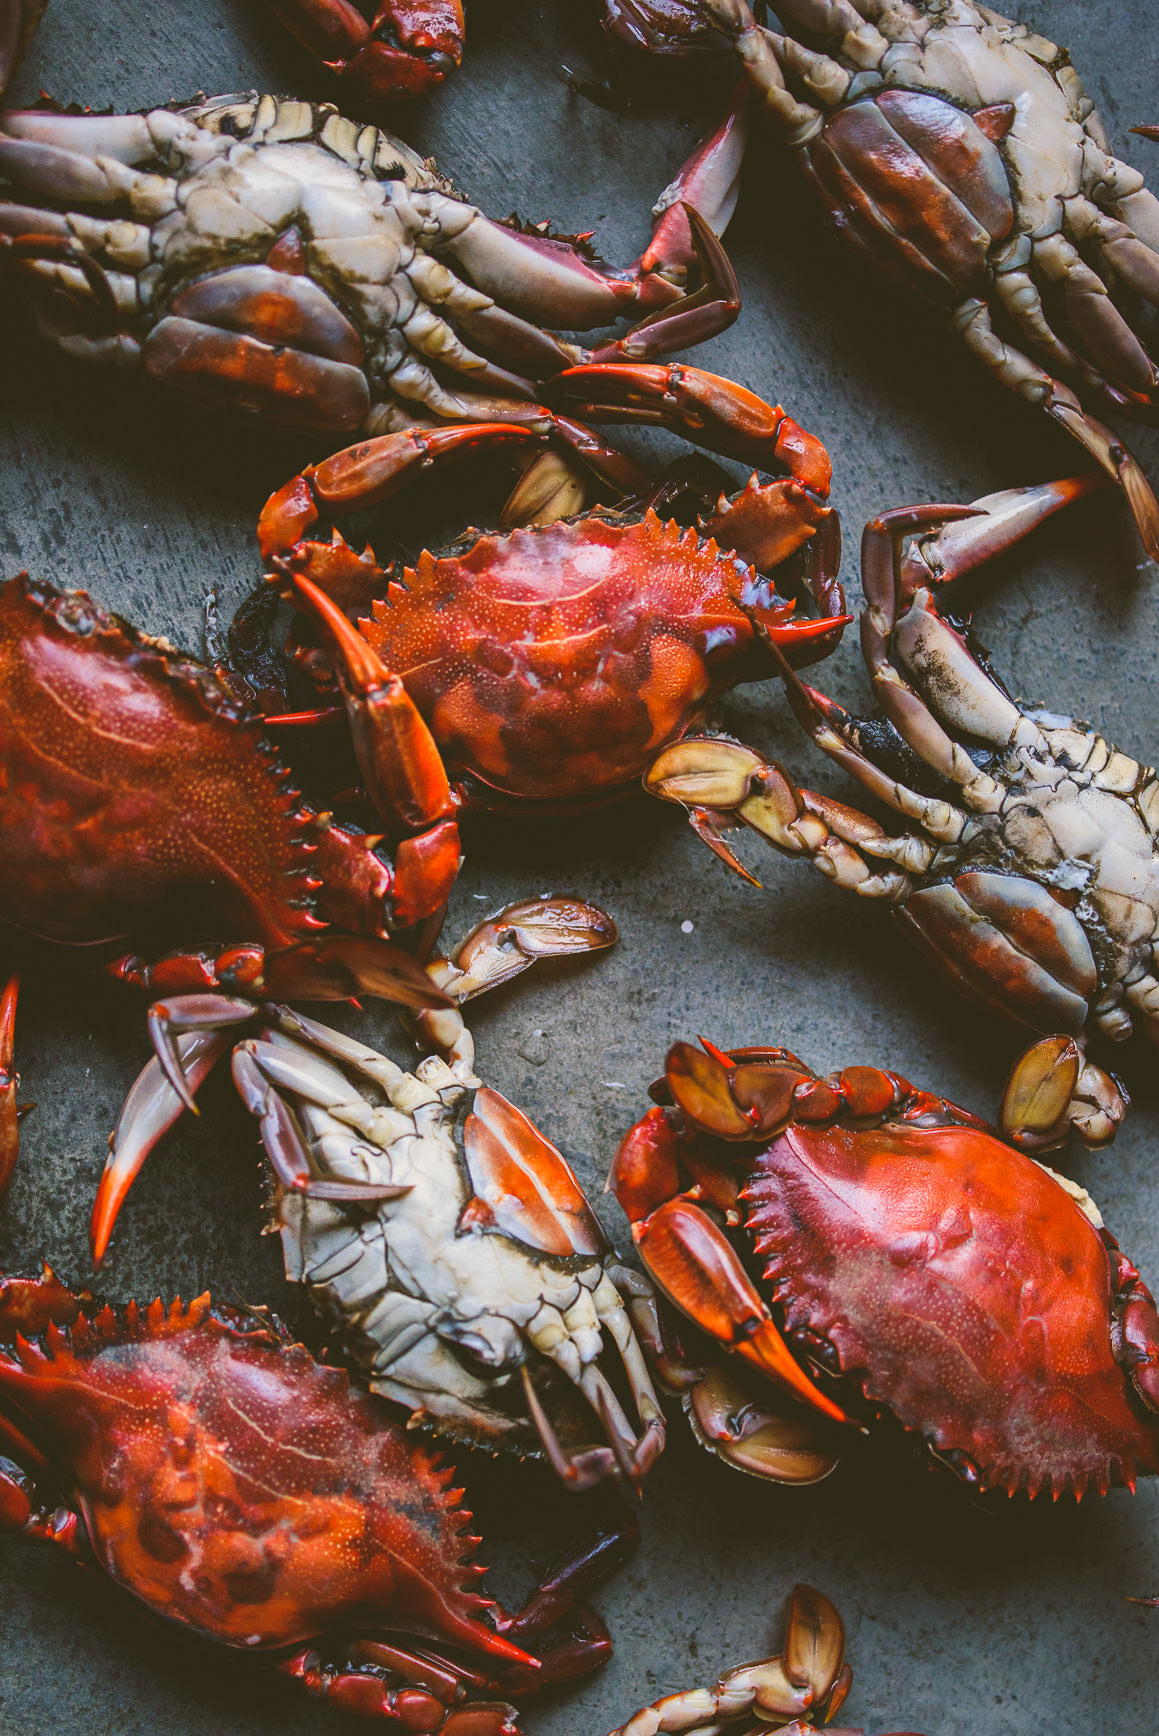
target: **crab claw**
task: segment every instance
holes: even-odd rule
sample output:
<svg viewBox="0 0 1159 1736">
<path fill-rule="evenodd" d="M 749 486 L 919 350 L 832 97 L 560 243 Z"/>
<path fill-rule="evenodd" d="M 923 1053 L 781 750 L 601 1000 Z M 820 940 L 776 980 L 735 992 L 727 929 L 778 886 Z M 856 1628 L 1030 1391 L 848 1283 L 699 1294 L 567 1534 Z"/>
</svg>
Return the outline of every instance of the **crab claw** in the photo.
<svg viewBox="0 0 1159 1736">
<path fill-rule="evenodd" d="M 913 595 L 920 586 L 950 582 L 1007 551 L 1060 510 L 1092 494 L 1112 487 L 1111 479 L 1102 471 L 1091 471 L 1067 479 L 1003 491 L 978 499 L 969 508 L 933 508 L 939 522 L 934 534 L 915 536 L 902 555 L 897 589 L 899 601 Z M 872 583 L 877 565 L 886 566 L 885 550 L 879 563 L 874 560 L 875 550 L 867 535 L 868 551 L 862 546 L 867 585 Z M 892 589 L 895 583 L 890 559 L 888 575 L 883 569 L 880 581 Z M 887 514 L 873 524 L 895 523 L 895 514 Z M 926 520 L 917 530 L 929 528 Z"/>
<path fill-rule="evenodd" d="M 732 1370 L 714 1364 L 696 1372 L 696 1377 L 683 1394 L 685 1410 L 697 1439 L 726 1463 L 763 1479 L 800 1487 L 821 1481 L 833 1473 L 840 1456 L 828 1443 L 828 1429 L 800 1413 L 778 1414 L 739 1381 Z"/>
<path fill-rule="evenodd" d="M 417 1012 L 413 1021 L 417 1036 L 449 1059 L 473 1062 L 474 1046 L 458 1008 L 466 1001 L 508 982 L 543 959 L 573 956 L 610 947 L 619 939 L 615 922 L 604 910 L 576 898 L 550 897 L 514 904 L 475 927 L 450 957 L 434 958 L 426 968 L 431 978 L 453 1003 L 448 1009 Z"/>
<path fill-rule="evenodd" d="M 671 1301 L 712 1338 L 734 1350 L 759 1371 L 801 1401 L 835 1422 L 849 1422 L 847 1415 L 816 1386 L 794 1358 L 729 1241 L 700 1207 L 679 1197 L 664 1203 L 644 1223 L 633 1225 L 633 1236 L 649 1273 Z"/>
<path fill-rule="evenodd" d="M 388 823 L 413 831 L 448 817 L 455 811 L 447 775 L 435 740 L 400 678 L 387 672 L 378 655 L 336 604 L 311 580 L 287 567 L 284 573 L 297 602 L 314 617 L 330 639 L 337 656 L 336 669 L 346 704 L 356 754 L 369 795 Z"/>
<path fill-rule="evenodd" d="M 121 1208 L 138 1174 L 155 1146 L 180 1117 L 232 1039 L 227 1030 L 206 1029 L 165 1036 L 165 1066 L 158 1051 L 141 1072 L 127 1096 L 109 1144 L 110 1149 L 94 1201 L 90 1224 L 90 1241 L 94 1270 L 102 1264 Z M 180 1091 L 169 1075 L 169 1067 L 174 1067 L 182 1085 Z"/>
</svg>

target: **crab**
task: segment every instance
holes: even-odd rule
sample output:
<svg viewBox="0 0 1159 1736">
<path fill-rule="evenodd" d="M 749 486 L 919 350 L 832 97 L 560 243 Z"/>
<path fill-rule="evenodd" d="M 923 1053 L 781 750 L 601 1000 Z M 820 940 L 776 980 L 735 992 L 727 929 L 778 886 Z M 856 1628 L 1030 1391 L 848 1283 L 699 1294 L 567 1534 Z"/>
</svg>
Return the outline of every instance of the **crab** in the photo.
<svg viewBox="0 0 1159 1736">
<path fill-rule="evenodd" d="M 153 1006 L 150 1016 L 157 1051 L 127 1099 L 93 1209 L 93 1264 L 102 1262 L 119 1209 L 150 1150 L 180 1115 L 218 1057 L 232 1047 L 234 1083 L 259 1124 L 272 1179 L 272 1222 L 281 1235 L 287 1278 L 304 1286 L 377 1393 L 405 1407 L 416 1421 L 472 1445 L 543 1453 L 566 1486 L 579 1491 L 611 1475 L 638 1483 L 664 1448 L 663 1418 L 636 1332 L 655 1348 L 659 1333 L 650 1286 L 616 1259 L 567 1161 L 521 1112 L 475 1074 L 473 1042 L 457 1007 L 513 977 L 538 959 L 607 947 L 616 935 L 605 913 L 572 900 L 539 900 L 512 907 L 476 928 L 454 955 L 427 967 L 454 1007 L 419 1015 L 420 1034 L 436 1050 L 411 1071 L 349 1036 L 276 1004 L 213 995 L 175 996 Z M 603 1370 L 609 1346 L 619 1357 L 637 1419 L 633 1425 Z M 589 1446 L 593 1418 L 607 1444 Z M 564 1447 L 554 1416 L 579 1445 Z"/>
<path fill-rule="evenodd" d="M 708 338 L 734 321 L 740 306 L 735 277 L 717 238 L 733 208 L 741 142 L 690 160 L 665 193 L 651 243 L 633 266 L 605 268 L 583 238 L 559 237 L 543 225 L 494 222 L 460 196 L 431 164 L 390 133 L 345 118 L 332 106 L 252 94 L 137 114 L 64 113 L 48 108 L 0 113 L 0 173 L 11 193 L 0 205 L 0 237 L 30 289 L 35 316 L 48 338 L 76 356 L 132 369 L 223 403 L 347 438 L 467 420 L 532 427 L 575 455 L 577 465 L 620 481 L 636 467 L 539 401 L 541 383 L 564 367 L 593 360 L 646 359 Z M 627 334 L 585 348 L 547 328 L 588 331 L 613 325 L 626 315 L 637 319 Z"/>
<path fill-rule="evenodd" d="M 976 1489 L 1081 1497 L 1159 1470 L 1159 1318 L 1153 1298 L 1084 1192 L 1005 1140 L 977 1116 L 887 1070 L 858 1065 L 821 1079 L 785 1048 L 720 1049 L 674 1043 L 654 1094 L 661 1102 L 623 1138 L 609 1182 L 631 1222 L 638 1253 L 658 1287 L 707 1339 L 755 1376 L 756 1396 L 726 1371 L 742 1395 L 715 1436 L 702 1426 L 696 1402 L 697 1368 L 683 1368 L 690 1415 L 704 1444 L 744 1471 L 784 1481 L 777 1453 L 761 1454 L 757 1432 L 778 1388 L 818 1417 L 830 1452 L 834 1427 L 888 1415 L 925 1442 L 935 1458 Z"/>
<path fill-rule="evenodd" d="M 672 0 L 673 20 L 659 25 L 660 47 L 677 52 L 686 30 L 711 26 L 734 45 L 751 88 L 790 150 L 834 229 L 898 280 L 948 311 L 951 328 L 999 381 L 1044 411 L 1122 485 L 1147 553 L 1159 559 L 1159 505 L 1141 467 L 1117 436 L 1084 409 L 1082 399 L 1147 421 L 1154 417 L 1159 374 L 1138 333 L 1140 308 L 1159 306 L 1159 206 L 1138 171 L 1114 156 L 1097 112 L 1064 50 L 973 0 L 781 0 L 775 8 L 785 33 L 762 28 L 746 0 Z M 732 161 L 746 101 L 743 92 L 723 128 L 702 150 L 706 166 L 717 147 Z"/>
<path fill-rule="evenodd" d="M 969 626 L 942 616 L 935 598 L 938 587 L 1015 544 L 1042 520 L 1102 485 L 1096 474 L 987 496 L 972 506 L 929 505 L 886 512 L 867 526 L 863 543 L 862 649 L 879 711 L 870 718 L 855 717 L 782 665 L 789 695 L 799 720 L 820 749 L 905 822 L 899 834 L 854 807 L 797 786 L 783 769 L 732 739 L 704 737 L 667 749 L 655 759 L 646 781 L 654 795 L 689 806 L 694 828 L 726 863 L 751 880 L 725 839 L 727 829 L 745 824 L 778 849 L 809 861 L 835 884 L 888 905 L 903 930 L 942 975 L 990 1011 L 1042 1035 L 1034 1050 L 1041 1087 L 1011 1087 L 1002 1111 L 1007 1134 L 1031 1150 L 1060 1144 L 1072 1125 L 1089 1146 L 1110 1141 L 1127 1104 L 1117 1080 L 1084 1054 L 1089 1037 L 1123 1041 L 1135 1030 L 1159 1040 L 1159 992 L 1154 951 L 1159 935 L 1159 782 L 1151 768 L 1108 742 L 1090 724 L 1012 699 Z"/>
<path fill-rule="evenodd" d="M 600 1619 L 576 1601 L 631 1551 L 631 1532 L 604 1531 L 556 1565 L 522 1612 L 509 1616 L 478 1590 L 477 1544 L 452 1471 L 397 1424 L 383 1405 L 292 1341 L 268 1311 L 245 1313 L 202 1296 L 190 1304 L 101 1306 L 86 1292 L 74 1293 L 46 1267 L 37 1277 L 0 1279 L 0 1526 L 28 1542 L 52 1543 L 166 1621 L 216 1643 L 254 1653 L 335 1709 L 384 1720 L 424 1736 L 518 1736 L 514 1708 L 496 1700 L 594 1670 L 611 1652 Z M 564 1629 L 539 1657 L 524 1648 L 564 1620 Z"/>
<path fill-rule="evenodd" d="M 306 49 L 360 97 L 375 100 L 422 96 L 438 87 L 448 73 L 457 70 L 463 57 L 465 20 L 460 0 L 335 0 L 265 0 L 268 6 Z"/>
<path fill-rule="evenodd" d="M 567 471 L 535 459 L 517 486 L 498 535 L 471 530 L 440 555 L 424 551 L 414 566 L 379 567 L 369 549 L 358 555 L 336 531 L 331 542 L 307 538 L 316 520 L 378 503 L 453 454 L 513 440 L 533 449 L 534 436 L 497 424 L 388 435 L 351 448 L 293 478 L 268 501 L 259 522 L 259 541 L 273 580 L 314 619 L 336 669 L 366 790 L 388 823 L 396 802 L 389 782 L 398 756 L 381 696 L 397 690 L 409 695 L 431 732 L 460 804 L 496 808 L 536 805 L 559 811 L 608 800 L 632 787 L 661 746 L 700 726 L 706 706 L 725 688 L 775 672 L 766 640 L 798 665 L 828 655 L 845 627 L 838 520 L 827 504 L 831 467 L 825 448 L 785 413 L 731 382 L 685 365 L 621 364 L 568 370 L 554 384 L 560 397 L 583 399 L 583 416 L 602 393 L 605 416 L 675 425 L 716 450 L 788 474 L 771 481 L 754 473 L 739 493 L 703 487 L 690 478 L 649 485 L 644 496 L 583 512 Z M 810 593 L 819 615 L 799 619 L 768 575 L 775 571 Z M 317 724 L 342 707 L 271 715 L 271 729 Z M 319 653 L 299 647 L 307 664 Z"/>
<path fill-rule="evenodd" d="M 335 1000 L 362 992 L 427 1005 L 441 998 L 414 957 L 390 940 L 438 919 L 460 863 L 457 832 L 449 799 L 399 837 L 392 862 L 378 836 L 364 834 L 301 801 L 259 718 L 232 695 L 206 666 L 98 608 L 89 596 L 19 574 L 0 589 L 0 883 L 5 921 L 51 940 L 114 952 L 129 939 L 147 944 L 176 934 L 197 944 L 224 930 L 231 941 L 151 961 L 139 953 L 123 953 L 109 965 L 115 975 L 156 993 L 212 987 Z M 401 712 L 427 737 L 412 707 L 400 700 Z"/>
<path fill-rule="evenodd" d="M 809 1729 L 827 1726 L 846 1701 L 854 1674 L 845 1660 L 845 1627 L 839 1612 L 825 1594 L 800 1583 L 793 1590 L 789 1604 L 784 1654 L 728 1669 L 710 1689 L 696 1689 L 670 1695 L 641 1710 L 611 1736 L 655 1736 L 678 1732 L 688 1736 L 759 1736 L 768 1731 L 784 1731 L 790 1736 L 802 1736 Z M 862 1736 L 858 1731 L 831 1729 L 831 1736 Z"/>
</svg>

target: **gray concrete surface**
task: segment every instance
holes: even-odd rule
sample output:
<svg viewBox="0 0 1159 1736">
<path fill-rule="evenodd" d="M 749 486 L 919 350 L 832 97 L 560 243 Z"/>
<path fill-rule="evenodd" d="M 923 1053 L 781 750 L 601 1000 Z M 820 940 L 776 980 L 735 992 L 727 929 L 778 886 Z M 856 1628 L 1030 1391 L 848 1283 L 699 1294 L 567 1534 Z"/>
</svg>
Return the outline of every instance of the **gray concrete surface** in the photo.
<svg viewBox="0 0 1159 1736">
<path fill-rule="evenodd" d="M 975 1498 L 890 1445 L 857 1449 L 829 1482 L 805 1493 L 767 1490 L 702 1456 L 676 1424 L 669 1453 L 646 1487 L 640 1555 L 600 1600 L 619 1645 L 610 1669 L 579 1692 L 526 1713 L 533 1736 L 600 1736 L 646 1699 L 704 1679 L 777 1639 L 785 1594 L 799 1576 L 827 1589 L 846 1613 L 856 1680 L 848 1717 L 873 1733 L 901 1728 L 947 1736 L 1079 1736 L 1096 1727 L 1153 1731 L 1159 1619 L 1124 1600 L 1159 1586 L 1159 1487 L 1051 1509 Z M 675 813 L 639 801 L 584 822 L 473 823 L 450 927 L 527 890 L 575 888 L 607 904 L 623 927 L 617 954 L 555 979 L 521 984 L 478 1009 L 474 1024 L 488 1077 L 541 1121 L 594 1191 L 671 1038 L 704 1030 L 720 1042 L 786 1042 L 822 1070 L 853 1060 L 883 1063 L 983 1111 L 993 1108 L 1016 1040 L 954 1003 L 895 940 L 887 921 L 787 861 L 763 859 L 764 891 L 747 890 L 710 862 Z M 45 349 L 7 304 L 0 376 L 3 468 L 0 572 L 29 567 L 198 648 L 203 595 L 212 585 L 232 607 L 258 573 L 251 526 L 262 498 L 322 445 L 173 400 L 141 382 L 80 369 Z M 742 320 L 697 358 L 784 402 L 830 445 L 849 542 L 872 511 L 918 499 L 958 498 L 1079 468 L 1076 448 L 980 375 L 929 316 L 839 251 L 772 147 L 754 150 L 730 246 L 746 293 Z M 574 99 L 552 75 L 557 64 L 592 65 L 581 0 L 473 0 L 467 72 L 404 127 L 493 213 L 551 217 L 561 229 L 595 229 L 608 257 L 628 259 L 647 233 L 647 207 L 720 102 L 727 76 L 652 82 L 629 113 L 611 114 Z M 295 1733 L 348 1727 L 242 1661 L 157 1631 L 65 1561 L 0 1542 L 0 1731 L 6 1736 Z M 1088 718 L 1142 758 L 1159 746 L 1159 574 L 1142 560 L 1120 503 L 1100 498 L 974 588 L 980 622 L 1000 668 L 1018 691 Z M 109 1126 L 146 1049 L 141 1008 L 133 998 L 53 955 L 29 953 L 19 1046 L 26 1095 L 39 1102 L 0 1231 L 0 1262 L 9 1269 L 41 1254 L 83 1276 L 86 1220 Z M 245 0 L 103 0 L 85 7 L 54 0 L 17 92 L 135 108 L 204 89 L 316 90 L 309 63 Z M 258 1238 L 261 1190 L 252 1134 L 224 1079 L 208 1090 L 204 1116 L 153 1157 L 124 1215 L 104 1282 L 110 1294 L 216 1291 L 296 1309 L 280 1280 L 276 1244 Z M 1129 125 L 1156 116 L 1159 40 L 1153 0 L 1032 0 L 1027 19 L 1070 47 L 1125 155 L 1159 169 Z M 1159 1277 L 1158 1092 L 1150 1053 L 1123 1058 L 1137 1104 L 1112 1152 L 1068 1159 L 1146 1274 Z M 537 1473 L 496 1466 L 458 1454 L 502 1593 L 513 1598 L 579 1516 Z M 733 707 L 738 729 L 833 789 L 773 689 L 751 690 Z M 829 689 L 860 697 L 864 686 L 852 643 L 824 673 Z M 1134 445 L 1159 470 L 1159 441 L 1137 432 Z M 362 1029 L 389 1036 L 382 1012 L 367 1013 Z"/>
</svg>

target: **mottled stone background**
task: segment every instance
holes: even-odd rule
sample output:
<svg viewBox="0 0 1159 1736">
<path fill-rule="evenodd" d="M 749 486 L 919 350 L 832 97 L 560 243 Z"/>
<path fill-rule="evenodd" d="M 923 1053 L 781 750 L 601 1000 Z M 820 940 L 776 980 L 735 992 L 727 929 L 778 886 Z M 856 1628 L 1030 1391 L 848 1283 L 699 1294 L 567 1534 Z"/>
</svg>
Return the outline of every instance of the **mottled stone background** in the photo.
<svg viewBox="0 0 1159 1736">
<path fill-rule="evenodd" d="M 940 1736 L 1062 1736 L 1153 1728 L 1159 1619 L 1124 1600 L 1159 1586 L 1159 1488 L 1054 1508 L 978 1499 L 889 1446 L 855 1448 L 832 1480 L 804 1493 L 770 1491 L 701 1455 L 676 1422 L 668 1455 L 647 1484 L 640 1555 L 600 1600 L 617 1638 L 617 1658 L 599 1681 L 526 1715 L 533 1736 L 600 1736 L 641 1703 L 769 1649 L 795 1578 L 823 1586 L 844 1608 L 856 1674 L 849 1721 Z M 781 1041 L 823 1070 L 855 1060 L 887 1064 L 982 1111 L 994 1108 L 1016 1038 L 961 1009 L 895 940 L 888 921 L 787 860 L 761 859 L 765 891 L 748 890 L 713 864 L 674 811 L 639 800 L 578 822 L 471 823 L 450 929 L 526 891 L 576 889 L 608 904 L 623 928 L 618 953 L 556 978 L 521 983 L 478 1009 L 474 1022 L 487 1077 L 539 1119 L 597 1194 L 617 1137 L 636 1115 L 669 1040 L 703 1031 L 722 1043 Z M 730 246 L 745 292 L 743 318 L 697 359 L 785 403 L 829 444 L 851 551 L 867 515 L 915 499 L 961 499 L 1081 467 L 1076 447 L 982 375 L 929 315 L 839 250 L 771 142 L 754 149 Z M 76 367 L 39 343 L 16 308 L 6 307 L 1 381 L 5 469 L 0 526 L 3 575 L 28 567 L 199 649 L 203 598 L 212 586 L 231 609 L 259 573 L 251 526 L 265 494 L 326 445 L 176 400 L 140 381 Z M 649 204 L 722 103 L 730 73 L 652 78 L 629 113 L 610 113 L 573 98 L 553 74 L 562 61 L 591 72 L 597 48 L 581 0 L 471 0 L 467 70 L 401 127 L 487 208 L 596 232 L 607 258 L 628 260 L 647 235 Z M 103 1586 L 63 1560 L 0 1542 L 0 1730 L 7 1736 L 253 1735 L 347 1728 L 254 1666 L 145 1626 Z M 982 632 L 1016 691 L 1086 717 L 1145 759 L 1159 746 L 1156 658 L 1159 576 L 1142 558 L 1119 500 L 1090 502 L 973 588 Z M 19 1050 L 26 1095 L 38 1102 L 0 1234 L 5 1268 L 44 1254 L 76 1276 L 86 1272 L 86 1219 L 110 1124 L 146 1050 L 141 1006 L 128 994 L 46 952 L 27 952 Z M 16 94 L 135 108 L 202 90 L 326 91 L 276 25 L 242 0 L 54 0 Z M 205 1115 L 154 1156 L 124 1213 L 104 1283 L 116 1295 L 215 1291 L 287 1307 L 276 1242 L 259 1239 L 261 1187 L 252 1130 L 223 1077 L 206 1092 Z M 1029 0 L 1028 22 L 1072 48 L 1117 146 L 1159 178 L 1159 155 L 1127 129 L 1159 114 L 1159 33 L 1153 0 Z M 1154 1160 L 1159 1113 L 1152 1053 L 1137 1050 L 1121 1062 L 1137 1102 L 1111 1153 L 1067 1159 L 1146 1273 L 1159 1277 Z M 555 1495 L 542 1472 L 499 1467 L 458 1454 L 504 1595 L 513 1599 L 583 1512 Z M 772 686 L 734 705 L 738 728 L 830 789 L 842 787 L 806 748 Z M 859 699 L 865 686 L 852 640 L 823 674 L 826 686 Z M 390 1039 L 390 1019 L 372 1009 L 359 1028 Z M 1138 433 L 1135 447 L 1159 471 L 1159 441 Z"/>
</svg>

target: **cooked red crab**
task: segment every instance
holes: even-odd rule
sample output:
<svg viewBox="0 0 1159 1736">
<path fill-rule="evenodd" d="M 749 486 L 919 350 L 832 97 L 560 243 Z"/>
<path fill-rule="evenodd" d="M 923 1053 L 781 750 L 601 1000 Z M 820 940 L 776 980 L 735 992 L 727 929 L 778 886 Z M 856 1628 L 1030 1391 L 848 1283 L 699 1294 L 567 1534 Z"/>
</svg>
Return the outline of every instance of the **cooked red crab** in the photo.
<svg viewBox="0 0 1159 1736">
<path fill-rule="evenodd" d="M 160 993 L 223 986 L 335 1000 L 359 991 L 426 1006 L 440 999 L 419 965 L 388 938 L 440 913 L 460 862 L 451 804 L 398 834 L 393 862 L 379 838 L 344 827 L 302 801 L 261 723 L 204 665 L 100 610 L 84 592 L 63 592 L 21 573 L 0 589 L 0 900 L 5 921 L 52 940 L 115 952 L 118 946 L 226 936 L 230 944 L 173 956 L 154 968 L 131 954 L 113 964 L 114 972 Z M 424 739 L 427 732 L 411 706 L 399 705 Z"/>
<path fill-rule="evenodd" d="M 966 1481 L 981 1489 L 1084 1494 L 1159 1471 L 1159 1317 L 1152 1297 L 1081 1191 L 1009 1144 L 977 1117 L 883 1069 L 854 1066 L 823 1080 L 783 1049 L 719 1050 L 674 1044 L 654 1109 L 625 1136 L 610 1176 L 649 1275 L 700 1330 L 760 1378 L 766 1407 L 776 1386 L 832 1424 L 890 1413 Z M 823 1475 L 833 1462 L 828 1446 L 819 1447 L 815 1464 L 782 1476 L 774 1432 L 759 1397 L 699 1407 L 695 1371 L 686 1371 L 693 1423 L 704 1443 L 747 1471 L 787 1481 Z"/>
<path fill-rule="evenodd" d="M 212 1641 L 266 1655 L 272 1665 L 336 1707 L 429 1736 L 516 1736 L 513 1708 L 494 1700 L 589 1672 L 611 1653 L 605 1628 L 577 1599 L 631 1551 L 631 1534 L 603 1533 L 552 1571 L 521 1613 L 510 1617 L 479 1592 L 476 1546 L 453 1474 L 370 1399 L 285 1336 L 275 1321 L 199 1300 L 114 1309 L 68 1291 L 46 1268 L 38 1279 L 0 1278 L 0 1524 L 28 1541 L 51 1541 L 140 1601 L 151 1613 Z M 521 1644 L 570 1616 L 572 1625 L 538 1657 Z"/>
<path fill-rule="evenodd" d="M 414 567 L 379 568 L 370 549 L 359 556 L 336 534 L 330 543 L 305 540 L 315 521 L 384 501 L 424 469 L 465 448 L 518 441 L 534 452 L 532 436 L 502 425 L 391 435 L 349 449 L 294 478 L 266 504 L 258 537 L 279 581 L 318 619 L 333 649 L 368 792 L 388 818 L 395 802 L 389 783 L 397 756 L 387 697 L 404 691 L 416 704 L 463 799 L 475 805 L 577 807 L 618 794 L 640 776 L 660 748 L 695 728 L 707 705 L 725 688 L 775 672 L 769 642 L 798 665 L 830 653 L 845 626 L 838 521 L 827 503 L 832 466 L 824 447 L 785 413 L 731 382 L 688 366 L 620 366 L 569 369 L 552 390 L 582 404 L 580 414 L 666 425 L 779 477 L 752 476 L 740 492 L 652 484 L 641 499 L 575 516 L 583 501 L 550 454 L 532 463 L 511 500 L 501 533 L 470 532 L 443 554 L 423 553 Z M 810 590 L 820 618 L 796 618 L 795 599 L 779 596 L 773 574 Z"/>
</svg>

